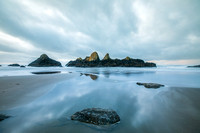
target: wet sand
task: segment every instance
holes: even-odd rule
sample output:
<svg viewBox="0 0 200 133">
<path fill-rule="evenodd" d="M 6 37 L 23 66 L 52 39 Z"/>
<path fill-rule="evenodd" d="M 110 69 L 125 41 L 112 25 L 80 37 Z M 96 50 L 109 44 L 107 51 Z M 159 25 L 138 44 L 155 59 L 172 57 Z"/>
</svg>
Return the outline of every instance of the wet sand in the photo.
<svg viewBox="0 0 200 133">
<path fill-rule="evenodd" d="M 55 83 L 61 82 L 61 81 L 70 79 L 76 75 L 72 74 L 56 74 L 50 75 L 52 74 L 48 74 L 46 75 L 39 75 L 19 76 L 14 76 L 0 77 L 0 110 L 4 110 L 19 106 L 30 102 L 32 101 L 43 94 L 51 89 Z"/>
<path fill-rule="evenodd" d="M 64 133 L 80 133 L 78 132 L 89 133 L 101 132 L 110 133 L 134 133 L 132 132 L 141 133 L 200 133 L 200 89 L 196 83 L 196 87 L 184 87 L 178 82 L 176 85 L 180 87 L 171 86 L 171 84 L 166 78 L 166 73 L 161 73 L 164 78 L 155 78 L 160 73 L 140 73 L 130 75 L 124 74 L 106 76 L 102 74 L 84 74 L 84 76 L 79 73 L 75 74 L 70 74 L 35 75 L 31 76 L 5 77 L 0 78 L 0 82 L 4 87 L 1 86 L 0 93 L 0 101 L 1 113 L 11 116 L 15 116 L 0 122 L 0 132 L 5 133 L 36 133 L 45 133 L 43 132 L 53 133 L 57 132 Z M 88 108 L 94 108 L 114 109 L 120 117 L 120 123 L 107 128 L 103 128 L 90 125 L 79 122 L 72 121 L 70 118 L 75 112 Z M 135 84 L 139 81 L 144 82 L 150 82 L 153 76 L 156 80 L 161 79 L 158 83 L 164 84 L 166 86 L 156 89 L 148 89 L 142 86 Z M 183 79 L 188 86 L 193 86 L 189 80 Z M 183 77 L 182 72 L 179 76 L 176 72 L 177 76 L 175 82 L 182 77 Z M 189 77 L 192 82 L 194 78 Z M 174 75 L 170 75 L 168 77 L 174 77 Z M 4 91 L 8 93 L 1 93 Z M 148 76 L 148 78 L 143 76 Z"/>
</svg>

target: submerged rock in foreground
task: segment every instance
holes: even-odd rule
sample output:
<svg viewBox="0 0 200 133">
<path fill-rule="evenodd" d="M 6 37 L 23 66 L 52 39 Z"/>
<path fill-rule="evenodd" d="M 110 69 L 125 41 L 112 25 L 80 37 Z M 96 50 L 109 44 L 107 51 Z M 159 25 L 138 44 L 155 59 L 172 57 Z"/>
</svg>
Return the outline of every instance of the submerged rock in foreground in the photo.
<svg viewBox="0 0 200 133">
<path fill-rule="evenodd" d="M 140 85 L 142 85 L 146 88 L 152 88 L 156 89 L 162 87 L 164 87 L 164 85 L 155 83 L 142 83 L 138 82 L 135 84 Z"/>
<path fill-rule="evenodd" d="M 45 54 L 42 54 L 40 57 L 28 65 L 28 66 L 37 67 L 52 67 L 57 66 L 61 67 L 62 66 L 61 63 L 50 58 Z"/>
<path fill-rule="evenodd" d="M 109 125 L 114 124 L 120 121 L 120 117 L 119 116 L 115 111 L 106 109 L 96 108 L 87 108 L 89 109 L 85 109 L 79 112 L 77 112 L 71 116 L 71 120 L 74 120 L 86 123 L 97 125 Z"/>
<path fill-rule="evenodd" d="M 86 57 L 85 59 L 79 58 L 78 57 L 75 61 L 71 61 L 66 64 L 66 66 L 71 67 L 156 67 L 156 65 L 155 63 L 145 62 L 143 60 L 139 59 L 133 59 L 129 57 L 127 57 L 121 60 L 119 59 L 111 59 L 108 53 L 105 56 L 102 60 L 100 60 L 97 52 L 93 52 L 90 57 Z"/>
</svg>

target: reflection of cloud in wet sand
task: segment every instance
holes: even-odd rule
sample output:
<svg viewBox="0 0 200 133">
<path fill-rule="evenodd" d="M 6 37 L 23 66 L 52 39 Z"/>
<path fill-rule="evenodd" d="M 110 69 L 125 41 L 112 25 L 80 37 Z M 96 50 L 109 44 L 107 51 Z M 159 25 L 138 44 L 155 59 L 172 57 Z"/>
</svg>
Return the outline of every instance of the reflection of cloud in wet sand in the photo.
<svg viewBox="0 0 200 133">
<path fill-rule="evenodd" d="M 82 77 L 78 76 L 75 78 L 54 84 L 48 93 L 40 97 L 30 104 L 12 110 L 11 113 L 5 112 L 6 114 L 18 117 L 13 117 L 0 123 L 0 128 L 3 128 L 5 132 L 25 133 L 46 132 L 50 133 L 57 132 L 63 133 L 70 132 L 85 132 L 89 133 L 98 132 L 133 133 L 131 132 L 166 133 L 200 133 L 199 123 L 200 125 L 200 107 L 199 102 L 200 89 L 196 88 L 174 88 L 164 87 L 161 89 L 157 89 L 153 90 L 138 86 L 135 82 L 142 81 L 146 82 L 153 78 L 157 81 L 162 83 L 162 80 L 159 80 L 148 73 L 144 72 L 144 74 L 139 72 L 134 74 L 134 71 L 130 74 L 131 78 L 123 75 L 128 71 L 119 72 L 115 70 L 111 73 L 110 80 L 101 75 L 100 80 L 97 80 L 99 75 L 91 74 L 89 71 L 81 73 Z M 120 123 L 108 130 L 97 129 L 78 122 L 74 122 L 70 120 L 70 116 L 76 112 L 88 108 L 94 108 L 92 107 L 111 109 L 115 110 L 119 115 L 121 119 Z M 56 76 L 60 76 L 63 74 L 59 74 Z M 164 76 L 163 80 L 167 80 Z M 95 80 L 95 82 L 91 80 Z"/>
<path fill-rule="evenodd" d="M 148 74 L 152 73 L 156 73 L 152 71 L 145 72 L 143 71 L 102 71 L 102 74 L 107 78 L 109 78 L 111 74 L 112 75 L 123 75 L 128 77 L 129 76 L 139 74 L 146 74 L 150 73 Z"/>
</svg>

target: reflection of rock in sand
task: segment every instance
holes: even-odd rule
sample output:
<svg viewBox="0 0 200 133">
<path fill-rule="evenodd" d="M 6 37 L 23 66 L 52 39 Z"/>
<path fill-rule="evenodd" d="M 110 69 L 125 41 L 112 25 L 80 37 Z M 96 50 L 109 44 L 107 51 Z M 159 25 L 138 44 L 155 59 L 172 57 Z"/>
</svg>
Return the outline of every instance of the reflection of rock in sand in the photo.
<svg viewBox="0 0 200 133">
<path fill-rule="evenodd" d="M 86 73 L 86 74 L 81 73 L 80 76 L 84 75 L 87 76 L 91 76 L 89 77 L 93 80 L 97 80 L 98 78 L 98 76 L 97 75 L 89 74 Z"/>
<path fill-rule="evenodd" d="M 106 78 L 109 78 L 111 73 L 108 71 L 104 71 L 103 74 Z"/>
</svg>

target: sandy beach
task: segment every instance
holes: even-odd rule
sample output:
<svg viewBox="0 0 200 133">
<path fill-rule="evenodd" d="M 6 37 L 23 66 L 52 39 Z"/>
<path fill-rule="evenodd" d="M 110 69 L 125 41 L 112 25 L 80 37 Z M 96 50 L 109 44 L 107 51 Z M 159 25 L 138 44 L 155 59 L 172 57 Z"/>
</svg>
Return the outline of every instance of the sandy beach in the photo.
<svg viewBox="0 0 200 133">
<path fill-rule="evenodd" d="M 51 133 L 57 132 L 64 133 L 77 133 L 82 132 L 93 133 L 97 132 L 116 133 L 121 133 L 125 132 L 130 133 L 134 132 L 141 133 L 198 133 L 200 132 L 199 123 L 200 125 L 200 94 L 199 71 L 193 70 L 174 70 L 162 69 L 158 70 L 152 69 L 118 68 L 71 68 L 67 70 L 61 68 L 62 73 L 56 74 L 49 74 L 20 76 L 8 76 L 0 77 L 0 114 L 4 114 L 10 117 L 0 122 L 0 132 L 5 133 L 42 133 L 46 132 Z M 118 124 L 105 127 L 91 125 L 71 120 L 70 117 L 76 112 L 87 108 L 96 108 L 111 109 L 117 112 L 120 117 L 120 121 Z M 136 84 L 138 82 L 149 82 L 162 84 L 166 86 L 155 89 L 146 88 Z"/>
<path fill-rule="evenodd" d="M 55 84 L 56 83 L 73 78 L 76 74 L 74 74 L 70 73 L 72 74 L 55 74 L 51 75 L 51 74 L 42 75 L 38 75 L 18 76 L 12 76 L 0 77 L 0 110 L 4 110 L 8 109 L 25 104 L 29 103 L 30 102 L 36 98 L 42 95 L 46 92 L 50 90 Z"/>
</svg>

